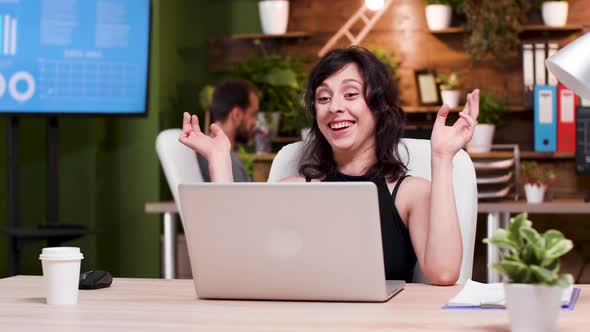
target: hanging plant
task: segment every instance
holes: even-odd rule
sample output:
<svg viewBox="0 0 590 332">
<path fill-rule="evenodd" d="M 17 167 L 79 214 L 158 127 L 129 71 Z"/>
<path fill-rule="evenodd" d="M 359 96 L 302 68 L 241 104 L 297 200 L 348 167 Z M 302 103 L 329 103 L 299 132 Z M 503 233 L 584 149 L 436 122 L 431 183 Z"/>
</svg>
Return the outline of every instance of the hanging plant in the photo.
<svg viewBox="0 0 590 332">
<path fill-rule="evenodd" d="M 466 16 L 466 22 L 465 27 L 466 33 L 465 46 L 472 59 L 476 61 L 480 61 L 488 54 L 493 55 L 499 63 L 514 59 L 519 55 L 521 44 L 519 37 L 523 25 L 526 21 L 531 2 L 527 0 L 465 0 L 462 6 L 462 10 Z"/>
</svg>

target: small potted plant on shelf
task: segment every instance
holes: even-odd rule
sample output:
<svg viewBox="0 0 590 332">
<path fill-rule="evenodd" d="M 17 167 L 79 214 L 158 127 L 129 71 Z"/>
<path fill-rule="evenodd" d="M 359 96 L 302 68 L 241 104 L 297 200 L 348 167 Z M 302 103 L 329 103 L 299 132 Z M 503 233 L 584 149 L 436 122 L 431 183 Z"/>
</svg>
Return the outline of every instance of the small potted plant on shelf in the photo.
<svg viewBox="0 0 590 332">
<path fill-rule="evenodd" d="M 451 0 L 424 0 L 425 8 L 425 12 L 427 24 L 429 29 L 433 31 L 445 29 L 449 27 L 451 22 L 452 14 L 452 4 L 457 1 Z"/>
<path fill-rule="evenodd" d="M 539 203 L 543 202 L 544 196 L 547 188 L 555 179 L 555 173 L 550 169 L 539 166 L 537 162 L 533 161 L 523 161 L 520 165 L 521 179 L 524 184 L 525 195 L 528 203 Z"/>
<path fill-rule="evenodd" d="M 289 0 L 260 0 L 258 4 L 260 19 L 263 33 L 268 34 L 283 34 L 287 31 L 289 12 Z"/>
<path fill-rule="evenodd" d="M 484 153 L 490 151 L 494 136 L 495 128 L 503 123 L 504 117 L 509 111 L 509 109 L 503 101 L 503 100 L 495 96 L 488 92 L 482 92 L 480 96 L 480 112 L 478 118 L 478 123 L 475 127 L 472 139 L 467 145 L 467 151 L 473 153 Z"/>
<path fill-rule="evenodd" d="M 461 92 L 459 88 L 460 88 L 461 83 L 459 74 L 457 72 L 453 72 L 449 75 L 440 74 L 436 76 L 436 81 L 439 85 L 441 93 L 441 97 L 443 104 L 447 104 L 451 108 L 457 107 L 459 105 L 459 101 Z"/>
<path fill-rule="evenodd" d="M 542 5 L 542 16 L 544 24 L 548 26 L 554 26 L 556 27 L 561 26 L 565 26 L 567 22 L 568 13 L 569 5 L 567 0 L 560 0 L 556 1 L 544 1 Z"/>
<path fill-rule="evenodd" d="M 533 227 L 526 213 L 521 213 L 510 220 L 509 224 L 506 229 L 497 229 L 489 239 L 484 239 L 484 243 L 489 242 L 498 247 L 500 255 L 500 261 L 491 267 L 508 279 L 504 286 L 505 298 L 510 320 L 511 331 L 515 332 L 528 331 L 554 331 L 561 307 L 563 294 L 567 290 L 571 292 L 572 276 L 568 274 L 560 274 L 560 257 L 570 251 L 573 247 L 573 242 L 565 238 L 563 234 L 556 230 L 549 230 L 540 235 Z"/>
</svg>

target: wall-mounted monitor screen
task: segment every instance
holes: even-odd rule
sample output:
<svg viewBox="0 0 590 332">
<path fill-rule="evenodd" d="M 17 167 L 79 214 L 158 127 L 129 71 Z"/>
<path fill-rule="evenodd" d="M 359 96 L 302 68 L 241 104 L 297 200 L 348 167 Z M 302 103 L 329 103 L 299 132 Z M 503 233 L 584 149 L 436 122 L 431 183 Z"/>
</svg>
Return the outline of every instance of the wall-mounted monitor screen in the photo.
<svg viewBox="0 0 590 332">
<path fill-rule="evenodd" d="M 150 0 L 0 0 L 0 113 L 23 114 L 142 114 L 146 112 L 148 79 L 150 25 Z"/>
</svg>

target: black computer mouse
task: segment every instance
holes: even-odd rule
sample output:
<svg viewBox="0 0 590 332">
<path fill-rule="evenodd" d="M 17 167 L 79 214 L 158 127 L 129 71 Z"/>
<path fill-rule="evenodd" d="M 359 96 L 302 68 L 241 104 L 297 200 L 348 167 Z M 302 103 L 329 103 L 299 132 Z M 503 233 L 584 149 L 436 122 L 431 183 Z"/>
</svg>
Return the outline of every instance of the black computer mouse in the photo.
<svg viewBox="0 0 590 332">
<path fill-rule="evenodd" d="M 97 271 L 94 270 L 86 272 L 80 274 L 79 285 L 79 289 L 97 289 L 109 287 L 112 283 L 112 276 L 109 272 L 103 271 Z"/>
</svg>

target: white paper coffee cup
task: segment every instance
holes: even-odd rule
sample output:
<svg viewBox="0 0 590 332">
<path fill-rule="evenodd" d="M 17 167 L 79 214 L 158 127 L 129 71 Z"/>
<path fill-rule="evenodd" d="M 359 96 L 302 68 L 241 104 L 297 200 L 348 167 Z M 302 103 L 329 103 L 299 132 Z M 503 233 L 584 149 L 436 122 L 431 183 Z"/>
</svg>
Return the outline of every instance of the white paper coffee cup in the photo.
<svg viewBox="0 0 590 332">
<path fill-rule="evenodd" d="M 44 278 L 46 286 L 46 303 L 52 305 L 57 304 L 77 304 L 81 260 L 83 256 L 78 247 L 51 247 L 49 248 L 43 248 L 39 259 L 41 259 Z"/>
</svg>

